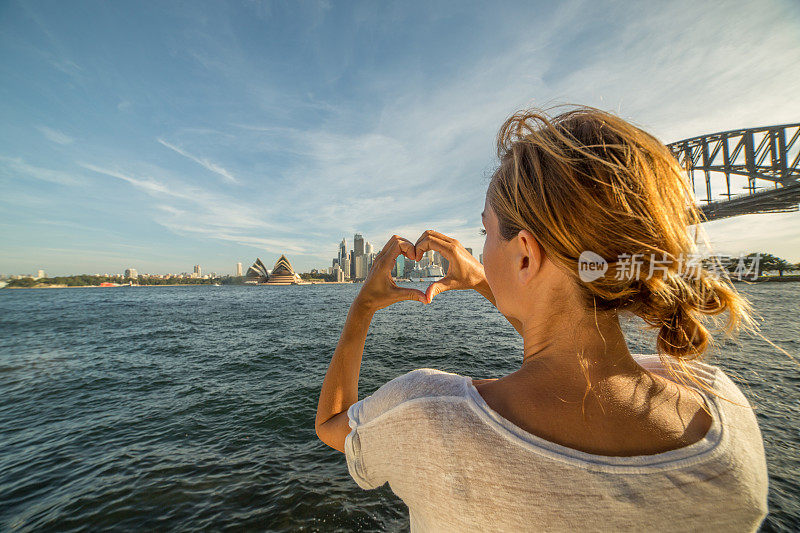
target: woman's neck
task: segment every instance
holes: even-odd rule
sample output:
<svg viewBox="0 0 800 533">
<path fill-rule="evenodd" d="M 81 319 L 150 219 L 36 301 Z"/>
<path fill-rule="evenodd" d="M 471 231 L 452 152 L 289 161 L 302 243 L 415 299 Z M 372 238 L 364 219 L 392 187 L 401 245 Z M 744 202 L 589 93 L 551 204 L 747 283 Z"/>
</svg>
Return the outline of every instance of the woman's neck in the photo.
<svg viewBox="0 0 800 533">
<path fill-rule="evenodd" d="M 522 319 L 524 354 L 520 372 L 524 373 L 545 368 L 552 377 L 576 378 L 585 385 L 587 380 L 591 383 L 615 375 L 637 373 L 643 370 L 636 363 L 630 353 L 620 326 L 617 313 L 612 311 L 586 311 L 575 305 L 571 310 L 554 312 L 550 310 L 541 309 Z"/>
</svg>

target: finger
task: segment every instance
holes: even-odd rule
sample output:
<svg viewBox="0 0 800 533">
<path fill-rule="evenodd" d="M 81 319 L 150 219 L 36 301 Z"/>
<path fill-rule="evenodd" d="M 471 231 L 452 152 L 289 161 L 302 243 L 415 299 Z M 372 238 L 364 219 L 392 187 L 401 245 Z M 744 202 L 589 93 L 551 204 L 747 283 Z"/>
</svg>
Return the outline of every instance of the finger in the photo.
<svg viewBox="0 0 800 533">
<path fill-rule="evenodd" d="M 426 294 L 421 291 L 417 289 L 402 287 L 397 287 L 395 290 L 398 296 L 398 300 L 396 301 L 414 300 L 418 301 L 422 303 L 428 303 L 426 299 Z"/>
<path fill-rule="evenodd" d="M 395 235 L 393 235 L 393 236 L 389 238 L 378 254 L 378 257 L 382 255 L 396 244 L 396 240 L 400 238 L 399 236 Z"/>
<path fill-rule="evenodd" d="M 449 290 L 454 287 L 453 281 L 447 277 L 442 278 L 442 279 L 432 283 L 426 290 L 425 296 L 426 298 L 426 303 L 431 303 L 433 299 L 436 295 Z"/>
<path fill-rule="evenodd" d="M 397 235 L 393 235 L 387 242 L 382 249 L 376 256 L 376 258 L 381 256 L 386 253 L 390 253 L 398 243 L 406 243 L 406 246 L 402 248 L 404 253 L 409 250 L 413 251 L 414 244 L 409 240 L 405 238 L 401 237 Z"/>
<path fill-rule="evenodd" d="M 415 245 L 416 261 L 421 260 L 424 253 L 429 250 L 439 251 L 448 261 L 452 261 L 455 255 L 454 250 L 454 245 L 451 243 L 431 234 L 423 235 Z"/>
<path fill-rule="evenodd" d="M 407 239 L 394 235 L 386 244 L 379 254 L 375 257 L 375 262 L 378 268 L 390 271 L 396 259 L 401 253 L 410 259 L 416 256 L 413 244 Z"/>
<path fill-rule="evenodd" d="M 414 244 L 415 248 L 425 239 L 428 237 L 433 230 L 426 230 L 417 240 Z M 418 251 L 416 254 L 416 258 L 417 262 L 421 257 L 421 255 Z"/>
<path fill-rule="evenodd" d="M 433 230 L 428 230 L 432 236 L 436 237 L 446 242 L 453 243 L 451 244 L 456 244 L 459 242 L 454 238 L 437 231 Z"/>
</svg>

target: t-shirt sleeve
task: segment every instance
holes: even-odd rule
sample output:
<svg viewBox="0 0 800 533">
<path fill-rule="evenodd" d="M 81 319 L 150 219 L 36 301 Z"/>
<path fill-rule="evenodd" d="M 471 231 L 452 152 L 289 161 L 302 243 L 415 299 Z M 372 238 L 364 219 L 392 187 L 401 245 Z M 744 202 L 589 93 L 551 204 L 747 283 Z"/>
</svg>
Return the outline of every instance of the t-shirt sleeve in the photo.
<svg viewBox="0 0 800 533">
<path fill-rule="evenodd" d="M 384 484 L 387 480 L 380 477 L 373 472 L 369 472 L 364 464 L 366 455 L 365 450 L 362 450 L 361 435 L 359 432 L 359 414 L 363 408 L 363 402 L 371 398 L 370 396 L 352 405 L 348 410 L 349 424 L 351 428 L 350 432 L 346 437 L 344 446 L 348 469 L 351 476 L 360 487 L 364 489 L 374 489 Z"/>
<path fill-rule="evenodd" d="M 398 428 L 396 421 L 391 412 L 394 408 L 411 399 L 425 396 L 458 394 L 463 387 L 463 380 L 460 376 L 432 369 L 424 368 L 412 371 L 395 378 L 382 386 L 371 395 L 351 405 L 347 412 L 351 430 L 345 440 L 345 453 L 349 473 L 360 487 L 367 489 L 377 488 L 389 480 L 389 473 L 384 471 L 380 466 L 392 463 L 386 460 L 394 450 L 390 447 L 376 441 L 391 442 L 393 434 L 400 438 L 408 432 L 403 428 Z M 376 431 L 381 433 L 390 439 L 374 439 Z M 364 430 L 369 423 L 369 431 Z"/>
</svg>

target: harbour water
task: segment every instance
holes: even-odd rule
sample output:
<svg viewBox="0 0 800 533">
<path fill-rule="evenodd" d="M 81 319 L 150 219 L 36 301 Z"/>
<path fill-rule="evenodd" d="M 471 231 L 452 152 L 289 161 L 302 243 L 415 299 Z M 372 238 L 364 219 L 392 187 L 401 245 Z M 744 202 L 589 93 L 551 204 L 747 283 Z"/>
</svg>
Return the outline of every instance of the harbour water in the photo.
<svg viewBox="0 0 800 533">
<path fill-rule="evenodd" d="M 278 287 L 145 287 L 0 291 L 0 531 L 84 530 L 236 529 L 286 531 L 400 531 L 408 529 L 407 509 L 387 486 L 363 492 L 348 475 L 344 456 L 316 440 L 314 418 L 319 389 L 349 306 L 360 285 L 313 285 Z M 446 292 L 428 306 L 406 301 L 378 312 L 369 333 L 361 372 L 360 398 L 399 374 L 423 366 L 477 377 L 496 377 L 515 370 L 521 358 L 521 340 L 491 304 L 475 292 Z M 800 523 L 800 367 L 758 337 L 721 345 L 714 360 L 738 380 L 756 409 L 767 451 L 770 479 L 770 512 L 763 531 L 794 530 Z M 750 297 L 763 318 L 762 333 L 794 356 L 800 355 L 800 283 L 737 285 Z M 632 352 L 652 352 L 652 336 L 633 321 L 626 324 Z"/>
</svg>

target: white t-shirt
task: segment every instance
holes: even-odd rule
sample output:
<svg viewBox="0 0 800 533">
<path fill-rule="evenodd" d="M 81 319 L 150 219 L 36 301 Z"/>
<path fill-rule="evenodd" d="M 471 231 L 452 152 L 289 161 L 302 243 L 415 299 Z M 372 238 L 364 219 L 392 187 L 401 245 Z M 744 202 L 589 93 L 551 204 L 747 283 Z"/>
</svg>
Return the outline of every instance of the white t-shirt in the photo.
<svg viewBox="0 0 800 533">
<path fill-rule="evenodd" d="M 411 531 L 664 531 L 755 531 L 767 514 L 767 473 L 762 439 L 753 410 L 737 386 L 717 367 L 693 362 L 696 374 L 722 398 L 701 391 L 714 421 L 703 439 L 689 446 L 659 454 L 628 457 L 599 456 L 568 448 L 527 433 L 491 409 L 473 386 L 471 377 L 425 368 L 411 371 L 381 386 L 375 393 L 352 405 L 348 411 L 350 430 L 344 445 L 349 472 L 360 487 L 368 490 L 387 483 L 409 508 Z M 657 355 L 634 355 L 639 364 L 649 370 L 669 378 Z"/>
</svg>

